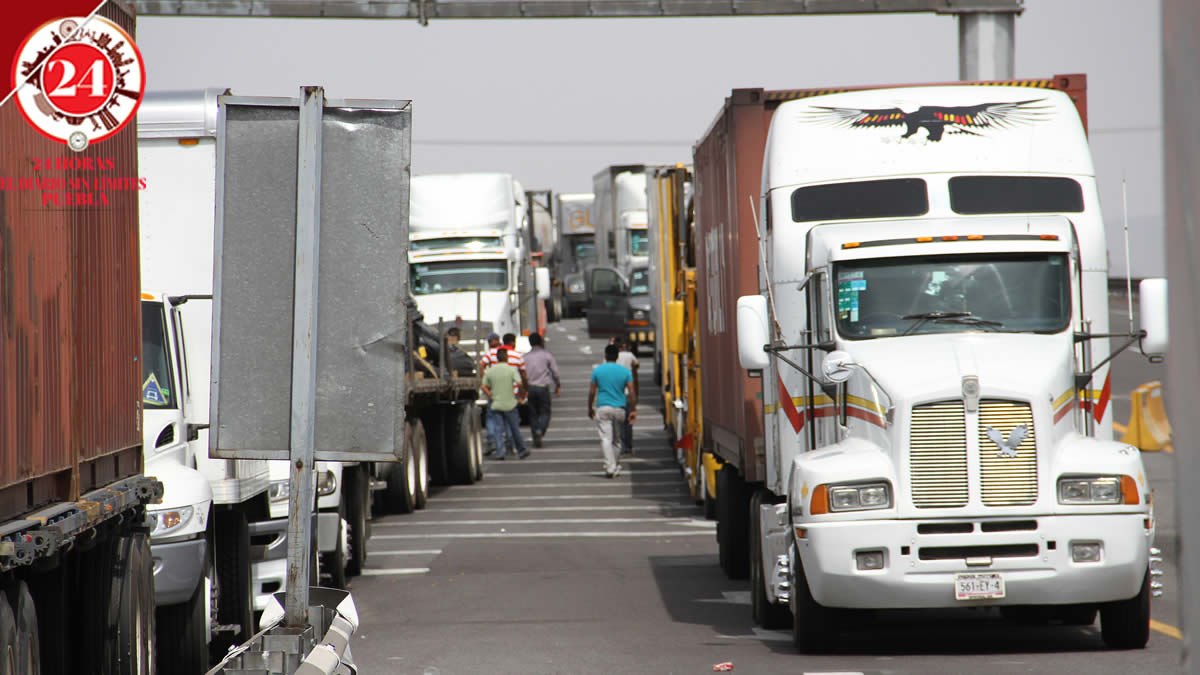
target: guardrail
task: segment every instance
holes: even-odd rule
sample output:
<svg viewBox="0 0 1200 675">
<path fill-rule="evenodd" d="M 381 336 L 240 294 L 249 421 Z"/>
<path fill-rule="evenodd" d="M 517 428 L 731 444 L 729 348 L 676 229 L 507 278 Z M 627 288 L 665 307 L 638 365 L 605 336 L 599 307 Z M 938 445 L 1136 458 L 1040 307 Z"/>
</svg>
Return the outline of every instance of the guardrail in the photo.
<svg viewBox="0 0 1200 675">
<path fill-rule="evenodd" d="M 284 626 L 286 591 L 274 594 L 265 609 L 260 625 L 265 627 L 245 643 L 232 649 L 207 675 L 357 675 L 357 669 L 353 662 L 349 643 L 359 624 L 356 608 L 350 592 L 322 587 L 309 587 L 309 626 Z"/>
</svg>

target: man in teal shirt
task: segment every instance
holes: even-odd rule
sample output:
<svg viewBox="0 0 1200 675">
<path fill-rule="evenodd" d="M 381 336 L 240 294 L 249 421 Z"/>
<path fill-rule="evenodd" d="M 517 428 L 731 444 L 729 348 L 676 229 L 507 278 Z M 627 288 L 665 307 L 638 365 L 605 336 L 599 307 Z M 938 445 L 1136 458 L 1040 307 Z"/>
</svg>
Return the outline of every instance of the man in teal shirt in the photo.
<svg viewBox="0 0 1200 675">
<path fill-rule="evenodd" d="M 501 423 L 496 439 L 497 443 L 492 457 L 502 461 L 505 457 L 507 445 L 503 437 L 506 432 L 518 454 L 518 458 L 525 459 L 530 453 L 526 448 L 519 429 L 518 394 L 523 397 L 525 393 L 525 381 L 519 370 L 508 362 L 507 349 L 501 348 L 496 351 L 497 362 L 489 367 L 483 376 L 482 390 L 491 400 L 490 411 Z"/>
<path fill-rule="evenodd" d="M 605 363 L 593 369 L 590 385 L 588 401 L 588 416 L 596 421 L 605 465 L 605 475 L 609 478 L 615 478 L 621 471 L 613 445 L 614 425 L 626 422 L 626 402 L 629 402 L 628 419 L 630 423 L 636 420 L 636 391 L 633 387 L 633 377 L 629 369 L 616 363 L 619 352 L 619 345 L 611 344 L 605 347 Z"/>
</svg>

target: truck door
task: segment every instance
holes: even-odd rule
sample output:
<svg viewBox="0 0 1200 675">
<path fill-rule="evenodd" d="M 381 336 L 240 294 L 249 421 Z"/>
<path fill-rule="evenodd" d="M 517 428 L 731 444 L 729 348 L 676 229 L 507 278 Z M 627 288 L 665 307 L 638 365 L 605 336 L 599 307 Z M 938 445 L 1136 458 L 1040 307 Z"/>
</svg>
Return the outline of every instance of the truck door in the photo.
<svg viewBox="0 0 1200 675">
<path fill-rule="evenodd" d="M 627 282 L 615 268 L 601 266 L 589 269 L 589 285 L 590 297 L 587 315 L 587 324 L 589 337 L 598 337 L 619 336 L 624 334 L 626 313 L 629 300 L 629 288 Z"/>
</svg>

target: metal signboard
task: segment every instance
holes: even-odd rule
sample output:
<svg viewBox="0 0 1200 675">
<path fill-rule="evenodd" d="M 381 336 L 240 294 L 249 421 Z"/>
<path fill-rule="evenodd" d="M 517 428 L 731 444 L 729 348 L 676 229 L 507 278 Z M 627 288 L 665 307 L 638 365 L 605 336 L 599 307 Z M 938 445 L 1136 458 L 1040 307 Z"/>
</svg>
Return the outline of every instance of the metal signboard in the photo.
<svg viewBox="0 0 1200 675">
<path fill-rule="evenodd" d="M 210 456 L 231 459 L 289 459 L 291 450 L 310 444 L 317 460 L 390 461 L 400 456 L 404 439 L 406 317 L 409 186 L 411 149 L 411 105 L 409 101 L 325 100 L 319 88 L 305 88 L 300 99 L 224 96 L 219 99 Z"/>
</svg>

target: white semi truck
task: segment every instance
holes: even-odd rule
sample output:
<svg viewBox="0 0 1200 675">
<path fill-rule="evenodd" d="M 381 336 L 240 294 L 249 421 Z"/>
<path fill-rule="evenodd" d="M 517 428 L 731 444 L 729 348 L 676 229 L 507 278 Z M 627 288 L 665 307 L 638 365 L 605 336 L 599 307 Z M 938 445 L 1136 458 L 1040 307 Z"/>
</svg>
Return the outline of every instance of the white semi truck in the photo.
<svg viewBox="0 0 1200 675">
<path fill-rule="evenodd" d="M 554 217 L 558 234 L 551 264 L 552 276 L 552 290 L 551 301 L 556 317 L 579 317 L 583 312 L 588 302 L 584 270 L 597 262 L 595 231 L 591 218 L 590 209 L 595 197 L 590 193 L 569 193 L 555 195 Z"/>
<path fill-rule="evenodd" d="M 593 178 L 594 200 L 591 207 L 591 220 L 595 228 L 595 242 L 598 264 L 616 268 L 624 278 L 629 279 L 633 267 L 643 267 L 648 264 L 650 248 L 648 229 L 646 169 L 644 165 L 614 165 L 597 172 Z"/>
<path fill-rule="evenodd" d="M 1006 614 L 1086 625 L 1101 617 L 1101 634 L 1111 648 L 1141 648 L 1147 641 L 1155 572 L 1153 498 L 1137 448 L 1113 441 L 1108 361 L 1135 343 L 1148 355 L 1165 350 L 1165 334 L 1109 334 L 1107 252 L 1092 163 L 1080 114 L 1065 91 L 1079 90 L 1081 75 L 1031 83 L 896 88 L 831 94 L 736 90 L 696 152 L 701 292 L 708 299 L 701 326 L 714 345 L 734 331 L 743 377 L 760 385 L 761 403 L 746 418 L 759 437 L 730 438 L 714 428 L 712 446 L 723 462 L 718 495 L 719 542 L 726 571 L 750 569 L 753 615 L 764 626 L 792 625 L 794 642 L 801 651 L 827 650 L 859 609 L 998 607 Z M 728 157 L 762 166 L 758 181 L 724 182 L 718 163 Z M 723 133 L 740 124 L 766 134 L 760 157 L 745 157 L 749 132 L 737 137 Z M 754 292 L 738 293 L 739 266 L 749 266 Z M 1145 305 L 1142 319 L 1163 319 L 1165 306 Z"/>
</svg>

